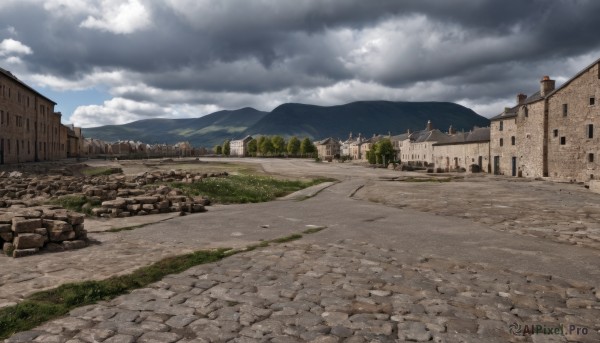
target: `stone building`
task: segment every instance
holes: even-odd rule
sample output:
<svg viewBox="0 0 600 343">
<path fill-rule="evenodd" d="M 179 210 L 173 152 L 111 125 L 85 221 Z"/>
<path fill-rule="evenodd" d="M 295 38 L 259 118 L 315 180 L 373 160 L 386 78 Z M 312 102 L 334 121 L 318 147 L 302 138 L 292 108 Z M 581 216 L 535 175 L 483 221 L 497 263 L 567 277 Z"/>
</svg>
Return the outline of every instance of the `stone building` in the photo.
<svg viewBox="0 0 600 343">
<path fill-rule="evenodd" d="M 334 158 L 339 158 L 341 151 L 341 145 L 339 141 L 330 137 L 323 140 L 315 142 L 315 144 L 317 151 L 318 158 L 330 160 Z"/>
<path fill-rule="evenodd" d="M 253 139 L 251 136 L 247 136 L 242 139 L 238 140 L 234 140 L 230 141 L 230 156 L 234 156 L 243 157 L 248 156 L 249 152 L 248 151 L 248 143 Z"/>
<path fill-rule="evenodd" d="M 492 169 L 495 174 L 529 177 L 547 177 L 554 180 L 586 182 L 599 176 L 596 156 L 600 140 L 594 135 L 595 128 L 599 126 L 597 99 L 600 94 L 600 60 L 597 60 L 555 90 L 555 81 L 545 75 L 540 82 L 540 90 L 528 97 L 522 94 L 518 94 L 516 106 L 506 109 L 496 117 L 491 118 L 491 131 L 490 152 L 492 160 Z"/>
<path fill-rule="evenodd" d="M 600 105 L 598 101 L 600 97 L 600 60 L 597 60 L 553 91 L 547 96 L 546 107 L 548 112 L 545 136 L 547 140 L 547 174 L 551 179 L 566 181 L 578 181 L 583 182 L 600 178 L 600 166 L 597 155 L 600 151 L 600 136 L 595 129 L 600 127 Z"/>
<path fill-rule="evenodd" d="M 476 128 L 472 131 L 465 134 L 454 134 L 454 140 L 449 142 L 433 144 L 434 166 L 436 170 L 449 171 L 490 172 L 490 127 L 484 128 Z"/>
<path fill-rule="evenodd" d="M 53 111 L 56 103 L 38 92 L 20 80 L 7 70 L 0 68 L 0 164 L 50 160 L 65 158 L 66 154 L 67 137 L 63 137 L 65 130 L 61 128 L 61 114 Z"/>
</svg>

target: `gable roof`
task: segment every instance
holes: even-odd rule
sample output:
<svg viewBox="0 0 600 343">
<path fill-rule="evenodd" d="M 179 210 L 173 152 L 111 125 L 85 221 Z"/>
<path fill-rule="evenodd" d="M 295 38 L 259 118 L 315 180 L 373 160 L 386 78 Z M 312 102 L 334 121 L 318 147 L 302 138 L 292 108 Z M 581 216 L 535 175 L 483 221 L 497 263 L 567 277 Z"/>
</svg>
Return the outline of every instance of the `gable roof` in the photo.
<svg viewBox="0 0 600 343">
<path fill-rule="evenodd" d="M 20 80 L 13 74 L 9 71 L 0 67 L 0 74 L 1 74 L 9 78 L 20 85 L 34 93 L 43 98 L 49 101 L 56 106 L 56 102 L 43 95 L 31 87 Z"/>
</svg>

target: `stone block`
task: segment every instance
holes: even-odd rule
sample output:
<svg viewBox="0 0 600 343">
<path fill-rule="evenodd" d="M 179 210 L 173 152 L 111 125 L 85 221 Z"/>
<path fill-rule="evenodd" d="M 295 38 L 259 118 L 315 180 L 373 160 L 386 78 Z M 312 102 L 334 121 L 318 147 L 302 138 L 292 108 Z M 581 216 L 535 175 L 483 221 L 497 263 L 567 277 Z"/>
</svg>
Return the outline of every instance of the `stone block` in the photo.
<svg viewBox="0 0 600 343">
<path fill-rule="evenodd" d="M 76 225 L 73 225 L 73 229 L 76 233 L 79 232 L 83 231 L 84 229 L 84 224 L 80 224 Z"/>
<path fill-rule="evenodd" d="M 1 239 L 6 242 L 12 242 L 13 238 L 13 233 L 11 232 L 0 232 L 0 239 Z"/>
<path fill-rule="evenodd" d="M 32 248 L 30 249 L 15 249 L 13 252 L 13 258 L 16 258 L 28 256 L 36 254 L 39 250 L 38 248 Z"/>
<path fill-rule="evenodd" d="M 132 205 L 128 205 L 127 208 L 129 211 L 136 212 L 141 210 L 142 209 L 142 205 L 140 204 L 130 204 Z"/>
<path fill-rule="evenodd" d="M 68 218 L 67 222 L 73 225 L 83 224 L 85 216 L 84 215 L 79 213 L 75 213 L 69 212 L 67 215 Z"/>
<path fill-rule="evenodd" d="M 157 203 L 157 207 L 159 210 L 164 209 L 168 209 L 170 207 L 170 203 L 167 199 L 166 201 L 161 201 Z"/>
<path fill-rule="evenodd" d="M 26 219 L 22 217 L 14 217 L 12 221 L 12 231 L 18 234 L 23 233 L 33 233 L 35 229 L 42 227 L 42 219 Z"/>
<path fill-rule="evenodd" d="M 146 211 L 151 211 L 155 209 L 153 208 L 155 208 L 153 204 L 144 204 L 143 206 L 142 204 L 142 209 Z"/>
<path fill-rule="evenodd" d="M 66 241 L 62 242 L 62 247 L 63 245 L 64 250 L 70 250 L 83 248 L 87 246 L 87 242 L 86 242 L 82 240 L 75 240 L 71 241 Z"/>
<path fill-rule="evenodd" d="M 61 242 L 67 240 L 72 240 L 76 238 L 76 234 L 75 231 L 69 231 L 65 232 L 61 231 L 50 231 L 49 234 L 49 238 L 51 242 Z"/>
<path fill-rule="evenodd" d="M 49 230 L 50 231 L 59 232 L 63 232 L 72 231 L 73 229 L 72 225 L 64 221 L 56 220 L 43 220 L 43 227 Z"/>
<path fill-rule="evenodd" d="M 118 214 L 119 219 L 120 218 L 124 218 L 129 217 L 131 216 L 131 212 L 124 211 Z"/>
<path fill-rule="evenodd" d="M 105 201 L 101 203 L 102 207 L 116 209 L 126 208 L 127 202 L 125 199 L 121 198 L 118 198 L 114 200 Z"/>
<path fill-rule="evenodd" d="M 87 231 L 85 230 L 81 230 L 83 231 L 76 232 L 76 237 L 74 237 L 78 240 L 86 240 L 87 242 Z"/>
<path fill-rule="evenodd" d="M 12 256 L 12 253 L 14 249 L 14 245 L 11 243 L 7 242 L 3 244 L 3 250 L 4 254 L 8 256 Z"/>
<path fill-rule="evenodd" d="M 19 250 L 26 249 L 39 248 L 43 247 L 44 243 L 45 243 L 46 237 L 38 234 L 32 233 L 23 233 L 15 237 L 13 243 L 16 249 Z"/>
<path fill-rule="evenodd" d="M 97 207 L 92 209 L 92 214 L 96 216 L 102 216 L 100 215 L 105 214 L 111 211 L 109 210 L 111 209 L 101 207 Z"/>
<path fill-rule="evenodd" d="M 133 198 L 135 201 L 141 204 L 153 204 L 157 202 L 158 201 L 158 197 L 154 196 L 137 196 Z"/>
<path fill-rule="evenodd" d="M 13 215 L 9 214 L 2 214 L 4 215 L 0 215 L 0 224 L 12 224 L 12 221 Z"/>
<path fill-rule="evenodd" d="M 0 233 L 3 233 L 12 232 L 12 225 L 10 224 L 0 224 Z"/>
</svg>

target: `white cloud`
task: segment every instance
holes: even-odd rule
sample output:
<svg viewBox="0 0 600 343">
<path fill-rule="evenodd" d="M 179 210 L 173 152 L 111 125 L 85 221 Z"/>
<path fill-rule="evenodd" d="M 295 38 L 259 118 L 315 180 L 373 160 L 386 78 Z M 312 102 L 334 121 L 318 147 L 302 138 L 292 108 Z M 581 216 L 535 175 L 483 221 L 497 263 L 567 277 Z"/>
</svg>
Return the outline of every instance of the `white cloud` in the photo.
<svg viewBox="0 0 600 343">
<path fill-rule="evenodd" d="M 97 10 L 98 14 L 88 16 L 79 26 L 91 29 L 96 29 L 117 34 L 129 34 L 147 28 L 151 25 L 151 17 L 149 9 L 142 4 L 139 0 L 129 0 L 126 2 L 119 0 L 103 0 L 100 5 L 100 9 Z"/>
<path fill-rule="evenodd" d="M 48 87 L 58 91 L 72 91 L 83 90 L 98 86 L 107 86 L 107 87 L 119 85 L 132 78 L 134 74 L 129 74 L 124 71 L 107 71 L 96 68 L 91 72 L 75 80 L 66 79 L 54 75 L 44 74 L 34 74 L 28 77 L 29 80 L 42 87 Z"/>
<path fill-rule="evenodd" d="M 19 41 L 9 38 L 3 40 L 0 44 L 0 56 L 17 55 L 28 55 L 33 53 L 32 49 Z"/>
</svg>

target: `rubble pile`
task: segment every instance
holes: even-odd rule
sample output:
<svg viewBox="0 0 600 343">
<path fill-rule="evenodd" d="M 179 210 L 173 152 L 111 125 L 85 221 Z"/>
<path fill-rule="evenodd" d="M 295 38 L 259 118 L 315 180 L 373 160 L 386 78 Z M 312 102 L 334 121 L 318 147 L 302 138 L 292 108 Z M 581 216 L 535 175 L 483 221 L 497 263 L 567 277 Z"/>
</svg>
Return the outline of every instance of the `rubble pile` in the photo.
<svg viewBox="0 0 600 343">
<path fill-rule="evenodd" d="M 66 210 L 55 206 L 39 206 L 26 208 L 13 208 L 6 210 L 0 210 L 0 243 L 5 254 L 16 258 L 31 255 L 37 253 L 41 250 L 54 251 L 61 251 L 82 248 L 88 245 L 87 232 L 84 228 L 84 215 Z"/>
</svg>

